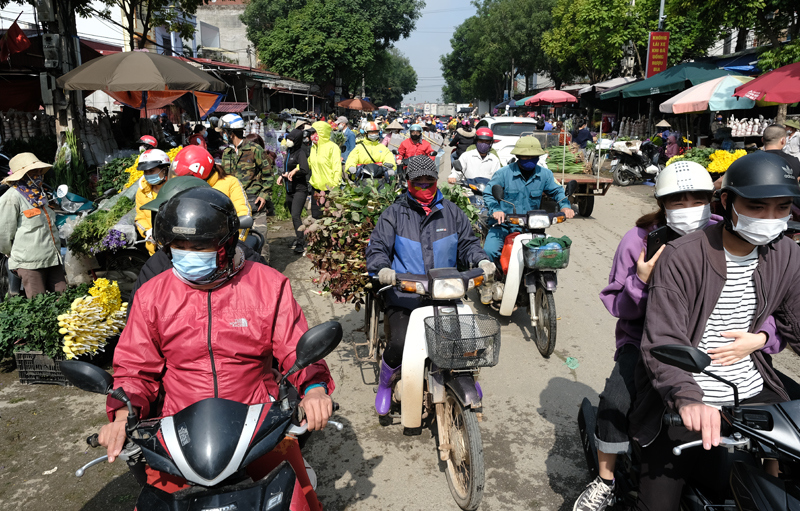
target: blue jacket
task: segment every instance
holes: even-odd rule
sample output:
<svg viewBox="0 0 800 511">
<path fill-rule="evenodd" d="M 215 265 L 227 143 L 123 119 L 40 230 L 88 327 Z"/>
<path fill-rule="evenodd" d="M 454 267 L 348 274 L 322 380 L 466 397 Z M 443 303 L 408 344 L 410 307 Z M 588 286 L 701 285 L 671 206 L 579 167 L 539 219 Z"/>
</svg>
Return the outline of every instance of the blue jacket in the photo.
<svg viewBox="0 0 800 511">
<path fill-rule="evenodd" d="M 345 150 L 342 154 L 343 161 L 346 161 L 351 151 L 355 148 L 356 144 L 356 138 L 353 132 L 350 128 L 344 128 L 343 132 L 345 136 Z"/>
<path fill-rule="evenodd" d="M 370 274 L 377 274 L 381 269 L 390 267 L 398 273 L 426 274 L 429 269 L 455 267 L 459 262 L 464 266 L 476 266 L 478 262 L 488 258 L 481 246 L 466 215 L 453 203 L 445 199 L 439 190 L 427 216 L 419 203 L 406 193 L 382 213 L 372 234 L 366 251 L 367 269 Z M 390 290 L 384 293 L 387 304 L 413 309 L 421 304 L 421 296 Z"/>
<path fill-rule="evenodd" d="M 520 171 L 518 164 L 514 162 L 498 170 L 487 185 L 487 190 L 491 190 L 494 185 L 498 184 L 502 186 L 505 192 L 505 201 L 515 204 L 517 214 L 523 214 L 540 208 L 542 193 L 546 194 L 558 203 L 559 208 L 570 207 L 569 201 L 565 194 L 564 189 L 554 178 L 552 171 L 538 165 L 530 179 L 526 182 Z M 483 196 L 490 215 L 498 211 L 503 211 L 506 215 L 514 213 L 513 207 L 505 202 L 499 203 L 488 193 Z"/>
</svg>

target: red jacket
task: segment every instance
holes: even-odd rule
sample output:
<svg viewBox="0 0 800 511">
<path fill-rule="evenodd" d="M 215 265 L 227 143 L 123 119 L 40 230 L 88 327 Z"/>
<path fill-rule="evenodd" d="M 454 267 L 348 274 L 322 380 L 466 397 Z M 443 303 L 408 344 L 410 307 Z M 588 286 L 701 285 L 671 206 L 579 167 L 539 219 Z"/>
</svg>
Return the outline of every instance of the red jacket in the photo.
<svg viewBox="0 0 800 511">
<path fill-rule="evenodd" d="M 420 143 L 415 144 L 410 137 L 401 143 L 398 149 L 398 156 L 400 160 L 403 160 L 414 156 L 423 155 L 429 155 L 433 151 L 431 146 L 428 141 L 421 139 Z M 431 159 L 435 159 L 435 157 L 431 157 Z"/>
<path fill-rule="evenodd" d="M 300 337 L 308 328 L 303 312 L 293 296 L 288 279 L 273 268 L 247 261 L 244 266 L 228 283 L 213 291 L 193 289 L 179 280 L 171 271 L 164 272 L 148 281 L 136 292 L 130 315 L 114 354 L 114 386 L 123 388 L 135 406 L 140 408 L 140 417 L 147 417 L 161 387 L 165 393 L 161 416 L 169 416 L 200 400 L 211 397 L 219 397 L 247 404 L 266 403 L 278 395 L 278 386 L 271 372 L 273 355 L 283 373 L 295 362 L 295 346 Z M 308 367 L 289 378 L 302 394 L 309 385 L 324 382 L 332 393 L 334 384 L 325 361 L 321 361 Z M 112 421 L 115 410 L 124 405 L 110 397 L 107 402 L 107 411 Z"/>
</svg>

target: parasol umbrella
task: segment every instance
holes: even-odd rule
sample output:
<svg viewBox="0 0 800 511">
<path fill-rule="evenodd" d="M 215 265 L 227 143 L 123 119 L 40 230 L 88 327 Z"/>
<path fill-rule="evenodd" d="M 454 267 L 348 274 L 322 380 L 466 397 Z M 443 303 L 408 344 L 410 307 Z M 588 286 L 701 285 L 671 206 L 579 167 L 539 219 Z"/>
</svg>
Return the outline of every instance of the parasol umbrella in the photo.
<svg viewBox="0 0 800 511">
<path fill-rule="evenodd" d="M 122 52 L 91 60 L 57 79 L 57 85 L 67 90 L 137 91 L 160 91 L 169 90 L 192 91 L 225 91 L 226 83 L 201 70 L 176 58 L 148 52 Z"/>
<path fill-rule="evenodd" d="M 737 75 L 727 75 L 698 84 L 680 93 L 659 105 L 660 112 L 677 114 L 708 111 L 706 110 L 722 111 L 753 108 L 756 102 L 751 99 L 744 98 L 740 99 L 733 97 L 733 90 L 754 79 L 750 77 Z"/>
<path fill-rule="evenodd" d="M 383 109 L 388 111 L 389 112 L 394 112 L 397 110 L 389 106 L 383 105 L 385 106 L 378 107 L 378 109 Z"/>
<path fill-rule="evenodd" d="M 574 96 L 566 92 L 558 90 L 549 90 L 538 93 L 526 100 L 524 104 L 526 106 L 539 106 L 545 104 L 552 104 L 554 105 L 559 104 L 574 103 L 578 101 Z"/>
<path fill-rule="evenodd" d="M 504 101 L 498 104 L 493 107 L 494 109 L 503 110 L 507 105 L 512 109 L 517 108 L 517 101 L 512 98 L 506 101 Z"/>
<path fill-rule="evenodd" d="M 800 61 L 776 69 L 766 73 L 751 81 L 736 88 L 733 96 L 784 104 L 790 104 L 800 101 Z"/>
<path fill-rule="evenodd" d="M 349 99 L 339 102 L 337 106 L 350 109 L 364 111 L 372 111 L 376 110 L 376 106 L 370 102 L 364 99 L 358 98 L 352 98 L 354 99 Z"/>
</svg>

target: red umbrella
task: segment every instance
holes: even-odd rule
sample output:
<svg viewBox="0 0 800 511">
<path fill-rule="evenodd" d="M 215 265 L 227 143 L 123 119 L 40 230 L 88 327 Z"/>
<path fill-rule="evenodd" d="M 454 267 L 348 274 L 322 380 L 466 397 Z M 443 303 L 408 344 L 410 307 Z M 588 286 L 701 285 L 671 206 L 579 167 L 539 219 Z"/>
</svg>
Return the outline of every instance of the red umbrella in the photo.
<svg viewBox="0 0 800 511">
<path fill-rule="evenodd" d="M 558 90 L 547 90 L 537 94 L 525 101 L 525 106 L 539 106 L 543 104 L 559 104 L 574 103 L 578 101 L 574 96 L 566 92 Z"/>
<path fill-rule="evenodd" d="M 351 99 L 345 100 L 337 104 L 337 106 L 345 108 L 363 111 L 374 111 L 377 107 L 369 101 L 359 98 L 355 98 Z"/>
<path fill-rule="evenodd" d="M 736 88 L 733 96 L 744 97 L 754 100 L 761 100 L 774 103 L 789 104 L 800 101 L 800 62 L 784 66 L 766 73 L 755 79 Z"/>
</svg>

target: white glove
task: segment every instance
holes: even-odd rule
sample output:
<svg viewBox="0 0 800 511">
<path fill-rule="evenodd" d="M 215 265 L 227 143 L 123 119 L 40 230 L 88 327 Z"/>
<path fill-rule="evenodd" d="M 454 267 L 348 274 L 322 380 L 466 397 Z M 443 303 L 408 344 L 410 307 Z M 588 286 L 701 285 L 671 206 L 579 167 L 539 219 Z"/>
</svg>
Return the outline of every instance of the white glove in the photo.
<svg viewBox="0 0 800 511">
<path fill-rule="evenodd" d="M 492 278 L 496 271 L 496 264 L 488 260 L 483 260 L 478 263 L 478 267 L 483 271 L 485 276 L 487 280 Z"/>
<path fill-rule="evenodd" d="M 152 236 L 152 228 L 146 231 L 144 236 L 146 242 L 150 242 L 155 243 L 155 242 Z"/>
<path fill-rule="evenodd" d="M 383 285 L 390 285 L 394 286 L 396 283 L 396 273 L 394 269 L 388 268 L 383 268 L 378 272 L 378 276 L 379 282 Z"/>
</svg>

